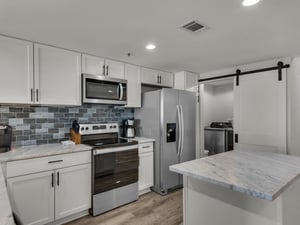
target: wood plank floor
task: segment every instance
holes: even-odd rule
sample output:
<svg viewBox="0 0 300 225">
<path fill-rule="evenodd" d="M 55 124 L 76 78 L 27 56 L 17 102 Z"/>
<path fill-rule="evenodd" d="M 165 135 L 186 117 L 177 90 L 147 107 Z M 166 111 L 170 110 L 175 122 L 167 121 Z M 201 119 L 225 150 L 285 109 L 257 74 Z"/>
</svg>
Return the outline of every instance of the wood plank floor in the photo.
<svg viewBox="0 0 300 225">
<path fill-rule="evenodd" d="M 182 224 L 183 219 L 182 198 L 182 190 L 178 190 L 168 194 L 167 196 L 161 196 L 153 192 L 140 196 L 139 200 L 137 201 L 113 210 L 101 215 L 94 217 L 90 216 L 86 216 L 71 222 L 67 223 L 67 225 L 178 225 Z"/>
</svg>

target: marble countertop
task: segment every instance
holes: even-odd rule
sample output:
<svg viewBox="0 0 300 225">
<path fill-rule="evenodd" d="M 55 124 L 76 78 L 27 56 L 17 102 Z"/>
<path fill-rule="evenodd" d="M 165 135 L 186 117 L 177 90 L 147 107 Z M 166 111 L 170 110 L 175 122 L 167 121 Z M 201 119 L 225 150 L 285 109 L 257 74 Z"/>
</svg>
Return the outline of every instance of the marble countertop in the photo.
<svg viewBox="0 0 300 225">
<path fill-rule="evenodd" d="M 155 139 L 148 138 L 142 137 L 136 137 L 134 138 L 128 138 L 126 139 L 137 141 L 139 144 L 144 143 L 151 142 L 155 142 Z"/>
<path fill-rule="evenodd" d="M 0 225 L 11 225 L 15 224 L 12 216 L 12 212 L 8 197 L 7 191 L 5 183 L 4 177 L 1 166 L 0 164 Z"/>
<path fill-rule="evenodd" d="M 170 166 L 170 170 L 178 173 L 211 183 L 249 195 L 271 201 L 275 199 L 295 180 L 300 177 L 300 157 L 290 156 L 281 154 L 258 151 L 247 151 L 236 150 L 232 151 L 179 164 Z"/>
<path fill-rule="evenodd" d="M 0 153 L 0 162 L 4 162 L 11 161 L 29 159 L 49 156 L 63 154 L 72 153 L 84 151 L 90 151 L 91 147 L 90 146 L 81 144 L 73 146 L 65 146 L 61 144 L 58 143 L 56 144 L 37 145 L 31 146 L 27 146 L 19 148 L 17 148 L 5 153 Z"/>
</svg>

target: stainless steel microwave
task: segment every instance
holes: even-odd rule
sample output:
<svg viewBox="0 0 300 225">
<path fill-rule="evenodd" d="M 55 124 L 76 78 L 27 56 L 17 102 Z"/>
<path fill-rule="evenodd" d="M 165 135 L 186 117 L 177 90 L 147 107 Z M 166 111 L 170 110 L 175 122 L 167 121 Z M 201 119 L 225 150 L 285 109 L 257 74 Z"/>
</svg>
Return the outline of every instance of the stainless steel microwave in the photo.
<svg viewBox="0 0 300 225">
<path fill-rule="evenodd" d="M 82 74 L 82 102 L 85 103 L 109 104 L 114 104 L 123 105 L 127 104 L 127 81 L 125 80 L 112 78 L 105 76 L 100 75 Z"/>
</svg>

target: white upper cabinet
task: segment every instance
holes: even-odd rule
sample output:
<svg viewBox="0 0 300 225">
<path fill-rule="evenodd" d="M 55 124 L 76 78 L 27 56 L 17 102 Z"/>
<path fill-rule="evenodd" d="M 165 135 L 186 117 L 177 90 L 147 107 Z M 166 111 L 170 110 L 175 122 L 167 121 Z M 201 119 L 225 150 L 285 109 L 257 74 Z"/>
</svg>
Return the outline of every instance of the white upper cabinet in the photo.
<svg viewBox="0 0 300 225">
<path fill-rule="evenodd" d="M 79 53 L 62 49 L 38 44 L 34 44 L 34 56 L 35 66 L 34 70 L 35 74 L 35 102 L 39 104 L 69 105 L 81 105 L 81 90 L 80 86 L 81 66 L 81 54 Z"/>
<path fill-rule="evenodd" d="M 194 87 L 197 86 L 198 82 L 198 74 L 184 71 L 182 71 L 175 74 L 174 89 L 186 90 Z"/>
<path fill-rule="evenodd" d="M 104 59 L 102 58 L 97 57 L 88 55 L 82 55 L 82 73 L 101 75 L 104 75 L 105 67 L 104 63 Z"/>
<path fill-rule="evenodd" d="M 174 85 L 174 77 L 173 73 L 163 72 L 159 72 L 159 79 L 160 85 L 167 87 L 173 87 Z"/>
<path fill-rule="evenodd" d="M 132 65 L 126 64 L 125 67 L 125 78 L 127 81 L 127 105 L 124 107 L 133 108 L 137 108 L 141 107 L 141 84 L 140 67 Z"/>
<path fill-rule="evenodd" d="M 110 60 L 106 60 L 102 58 L 83 54 L 82 57 L 82 73 L 92 74 L 97 75 L 103 75 L 119 79 L 125 79 L 125 64 L 117 61 Z"/>
<path fill-rule="evenodd" d="M 120 62 L 109 60 L 105 60 L 106 71 L 106 75 L 113 78 L 121 79 L 125 79 L 125 64 Z"/>
<path fill-rule="evenodd" d="M 159 84 L 159 82 L 158 71 L 151 69 L 145 68 L 141 68 L 141 80 L 143 84 L 150 84 L 155 85 Z"/>
<path fill-rule="evenodd" d="M 22 103 L 29 104 L 33 102 L 32 89 L 33 91 L 33 43 L 11 38 L 0 36 L 0 60 L 1 64 L 0 87 L 0 103 Z"/>
<path fill-rule="evenodd" d="M 160 86 L 169 87 L 173 87 L 174 79 L 173 75 L 172 73 L 164 72 L 146 68 L 142 68 L 141 71 L 142 83 L 145 84 Z"/>
</svg>

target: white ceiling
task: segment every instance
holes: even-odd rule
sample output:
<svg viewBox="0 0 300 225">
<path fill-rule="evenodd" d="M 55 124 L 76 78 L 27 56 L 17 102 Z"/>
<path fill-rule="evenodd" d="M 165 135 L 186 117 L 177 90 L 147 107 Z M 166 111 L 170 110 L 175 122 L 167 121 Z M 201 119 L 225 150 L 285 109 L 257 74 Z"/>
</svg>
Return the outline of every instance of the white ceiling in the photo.
<svg viewBox="0 0 300 225">
<path fill-rule="evenodd" d="M 242 0 L 91 0 L 0 0 L 0 33 L 25 39 L 53 45 L 145 66 L 173 72 L 183 70 L 201 72 L 279 57 L 296 55 L 300 53 L 300 0 L 263 0 L 257 5 L 247 8 L 241 5 Z M 210 28 L 208 30 L 195 34 L 187 32 L 178 27 L 195 19 Z M 152 52 L 146 51 L 144 47 L 148 42 L 155 42 L 158 48 Z M 128 52 L 132 53 L 131 58 L 126 57 Z"/>
</svg>

